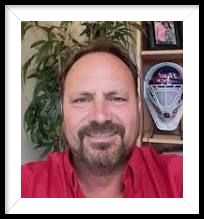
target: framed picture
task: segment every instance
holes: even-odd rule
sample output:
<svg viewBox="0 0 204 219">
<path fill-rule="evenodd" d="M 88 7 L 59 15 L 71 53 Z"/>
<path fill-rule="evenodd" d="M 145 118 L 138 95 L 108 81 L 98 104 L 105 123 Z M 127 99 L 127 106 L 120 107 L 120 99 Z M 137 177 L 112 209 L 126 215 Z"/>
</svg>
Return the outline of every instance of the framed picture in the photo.
<svg viewBox="0 0 204 219">
<path fill-rule="evenodd" d="M 148 35 L 149 47 L 151 49 L 177 49 L 182 48 L 182 41 L 180 31 L 180 26 L 179 22 L 171 21 L 156 21 L 152 22 L 147 22 L 148 26 L 147 24 Z"/>
</svg>

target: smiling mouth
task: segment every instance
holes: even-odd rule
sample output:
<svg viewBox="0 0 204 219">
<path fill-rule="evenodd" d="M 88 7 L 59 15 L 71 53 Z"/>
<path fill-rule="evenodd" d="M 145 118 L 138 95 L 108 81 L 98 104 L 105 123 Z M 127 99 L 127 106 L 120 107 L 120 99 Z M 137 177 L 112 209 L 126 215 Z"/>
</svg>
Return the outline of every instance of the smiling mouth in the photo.
<svg viewBox="0 0 204 219">
<path fill-rule="evenodd" d="M 113 133 L 97 133 L 89 135 L 86 135 L 92 140 L 90 141 L 99 142 L 107 142 L 111 140 L 112 140 L 113 136 L 117 133 L 115 132 Z"/>
<path fill-rule="evenodd" d="M 87 136 L 95 138 L 97 138 L 100 137 L 98 138 L 103 137 L 109 137 L 114 135 L 118 132 L 114 132 L 110 133 L 97 133 L 87 134 Z"/>
</svg>

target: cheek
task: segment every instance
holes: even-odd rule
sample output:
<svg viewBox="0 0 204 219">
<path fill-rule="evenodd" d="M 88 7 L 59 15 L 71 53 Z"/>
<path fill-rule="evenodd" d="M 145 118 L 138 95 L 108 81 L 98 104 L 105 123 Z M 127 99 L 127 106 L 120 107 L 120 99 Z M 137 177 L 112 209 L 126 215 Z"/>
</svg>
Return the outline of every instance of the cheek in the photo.
<svg viewBox="0 0 204 219">
<path fill-rule="evenodd" d="M 124 125 L 126 130 L 126 134 L 125 134 L 127 139 L 134 140 L 134 139 L 138 132 L 138 123 L 139 125 L 138 116 L 138 110 L 136 106 L 134 105 L 123 108 L 122 108 L 119 110 L 114 112 L 117 116 L 120 122 Z"/>
<path fill-rule="evenodd" d="M 71 108 L 73 107 L 68 106 L 64 106 L 63 111 L 63 122 L 65 130 L 67 137 L 73 137 L 77 135 L 77 132 L 82 125 L 83 123 L 83 118 L 85 117 L 84 113 L 78 111 L 78 110 Z"/>
<path fill-rule="evenodd" d="M 137 127 L 137 119 L 136 112 L 132 113 L 134 112 L 130 111 L 126 114 L 124 113 L 122 117 L 122 119 L 124 122 L 125 128 L 126 126 L 126 130 L 129 134 L 131 132 L 135 132 L 135 130 Z"/>
<path fill-rule="evenodd" d="M 117 115 L 118 118 L 120 118 L 121 122 L 127 126 L 129 126 L 136 123 L 137 117 L 137 107 L 134 105 L 127 105 L 129 106 L 122 107 L 115 110 L 114 109 L 114 114 Z"/>
</svg>

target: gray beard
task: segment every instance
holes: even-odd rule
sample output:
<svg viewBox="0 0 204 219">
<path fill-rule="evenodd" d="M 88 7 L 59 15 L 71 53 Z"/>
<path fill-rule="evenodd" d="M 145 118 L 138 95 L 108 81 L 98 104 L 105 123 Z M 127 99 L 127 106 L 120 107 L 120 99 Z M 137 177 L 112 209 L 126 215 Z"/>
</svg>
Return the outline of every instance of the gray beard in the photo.
<svg viewBox="0 0 204 219">
<path fill-rule="evenodd" d="M 77 134 L 78 136 L 78 147 L 72 147 L 72 152 L 75 160 L 85 165 L 90 169 L 112 169 L 122 164 L 126 160 L 129 153 L 128 146 L 124 143 L 125 128 L 121 124 L 113 123 L 110 119 L 101 124 L 95 121 L 91 121 L 87 126 L 83 126 L 79 129 Z M 115 140 L 108 142 L 95 142 L 97 143 L 90 142 L 86 142 L 86 137 L 98 134 L 107 134 L 116 136 Z"/>
<path fill-rule="evenodd" d="M 78 160 L 86 166 L 87 168 L 92 169 L 102 169 L 111 170 L 123 164 L 127 159 L 129 154 L 129 150 L 125 147 L 125 145 L 123 141 L 121 143 L 115 150 L 110 152 L 108 149 L 111 145 L 112 143 L 103 142 L 99 143 L 92 144 L 87 147 L 86 148 L 82 141 L 78 150 L 76 151 L 72 151 L 74 158 Z M 97 150 L 97 153 L 92 154 L 88 149 L 90 146 L 93 150 Z"/>
</svg>

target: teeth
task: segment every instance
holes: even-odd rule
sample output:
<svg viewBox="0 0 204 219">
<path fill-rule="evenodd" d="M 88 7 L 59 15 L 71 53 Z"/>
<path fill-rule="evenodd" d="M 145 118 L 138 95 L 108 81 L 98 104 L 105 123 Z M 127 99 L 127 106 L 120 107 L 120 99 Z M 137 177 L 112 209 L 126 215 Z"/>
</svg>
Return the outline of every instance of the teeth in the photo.
<svg viewBox="0 0 204 219">
<path fill-rule="evenodd" d="M 115 133 L 110 133 L 104 134 L 98 133 L 100 134 L 92 134 L 89 136 L 94 137 L 106 137 L 111 136 Z"/>
</svg>

